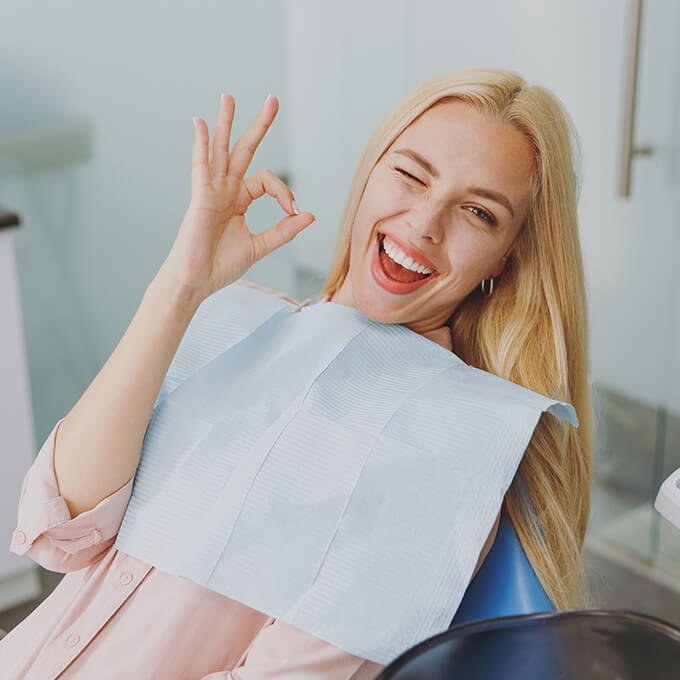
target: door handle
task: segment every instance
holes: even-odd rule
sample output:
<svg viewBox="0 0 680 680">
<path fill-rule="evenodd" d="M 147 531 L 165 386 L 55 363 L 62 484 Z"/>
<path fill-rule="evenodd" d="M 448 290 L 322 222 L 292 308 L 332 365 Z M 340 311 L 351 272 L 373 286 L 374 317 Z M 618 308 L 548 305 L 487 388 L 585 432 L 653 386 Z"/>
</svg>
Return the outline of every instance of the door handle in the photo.
<svg viewBox="0 0 680 680">
<path fill-rule="evenodd" d="M 629 0 L 628 11 L 628 29 L 626 41 L 624 103 L 619 162 L 618 195 L 622 197 L 630 196 L 630 183 L 632 160 L 635 155 L 652 155 L 653 147 L 649 145 L 634 146 L 633 141 L 639 55 L 640 32 L 642 8 L 642 0 Z"/>
</svg>

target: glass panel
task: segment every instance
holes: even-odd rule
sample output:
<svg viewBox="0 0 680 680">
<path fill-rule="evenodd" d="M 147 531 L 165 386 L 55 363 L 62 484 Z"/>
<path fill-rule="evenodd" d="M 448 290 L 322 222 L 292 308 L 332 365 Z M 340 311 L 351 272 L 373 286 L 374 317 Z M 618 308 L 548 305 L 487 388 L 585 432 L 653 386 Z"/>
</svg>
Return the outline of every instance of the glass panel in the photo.
<svg viewBox="0 0 680 680">
<path fill-rule="evenodd" d="M 680 221 L 678 160 L 680 131 L 679 102 L 680 51 L 677 46 L 680 33 L 680 5 L 651 0 L 644 3 L 641 28 L 634 146 L 651 146 L 651 155 L 634 155 L 630 197 L 617 199 L 622 211 L 628 216 L 612 248 L 618 274 L 616 284 L 605 290 L 606 283 L 593 272 L 590 278 L 594 300 L 611 303 L 594 305 L 598 313 L 593 320 L 593 367 L 599 416 L 592 515 L 588 545 L 607 557 L 631 568 L 645 567 L 644 576 L 680 592 L 680 531 L 659 516 L 652 506 L 661 482 L 680 466 L 680 408 L 678 344 L 678 283 L 674 271 L 680 251 L 678 232 Z"/>
</svg>

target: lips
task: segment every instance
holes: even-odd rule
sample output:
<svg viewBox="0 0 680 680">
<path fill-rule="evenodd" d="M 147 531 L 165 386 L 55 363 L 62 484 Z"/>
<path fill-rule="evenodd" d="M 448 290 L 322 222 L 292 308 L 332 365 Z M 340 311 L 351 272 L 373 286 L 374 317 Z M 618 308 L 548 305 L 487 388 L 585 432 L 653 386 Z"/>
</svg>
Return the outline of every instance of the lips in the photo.
<svg viewBox="0 0 680 680">
<path fill-rule="evenodd" d="M 428 284 L 430 281 L 438 276 L 436 272 L 421 279 L 406 283 L 396 281 L 387 276 L 381 263 L 380 257 L 381 245 L 384 234 L 378 233 L 375 239 L 370 260 L 370 268 L 373 279 L 379 286 L 389 293 L 397 295 L 406 295 Z"/>
</svg>

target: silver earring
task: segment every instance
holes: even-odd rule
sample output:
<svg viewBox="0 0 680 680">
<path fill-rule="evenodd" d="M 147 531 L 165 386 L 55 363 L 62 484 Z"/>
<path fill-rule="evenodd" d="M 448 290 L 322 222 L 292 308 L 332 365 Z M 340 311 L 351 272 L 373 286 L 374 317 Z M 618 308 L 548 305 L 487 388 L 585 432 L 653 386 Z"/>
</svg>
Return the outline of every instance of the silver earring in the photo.
<svg viewBox="0 0 680 680">
<path fill-rule="evenodd" d="M 490 297 L 492 295 L 493 289 L 493 285 L 494 281 L 493 277 L 489 277 L 488 281 L 490 281 L 490 286 L 488 294 L 485 290 L 485 286 L 484 285 L 487 279 L 482 280 L 481 285 L 481 289 L 483 293 L 486 297 Z"/>
</svg>

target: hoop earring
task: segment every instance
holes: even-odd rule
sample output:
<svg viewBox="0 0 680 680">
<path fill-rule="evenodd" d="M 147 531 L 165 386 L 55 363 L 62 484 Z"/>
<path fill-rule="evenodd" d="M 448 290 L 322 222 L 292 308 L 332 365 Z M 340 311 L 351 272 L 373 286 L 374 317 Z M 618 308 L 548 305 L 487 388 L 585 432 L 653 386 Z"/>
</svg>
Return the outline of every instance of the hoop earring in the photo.
<svg viewBox="0 0 680 680">
<path fill-rule="evenodd" d="M 487 279 L 482 280 L 481 285 L 481 289 L 483 293 L 486 297 L 490 297 L 492 295 L 493 289 L 494 278 L 490 277 L 487 281 L 490 281 L 490 288 L 488 294 L 485 290 L 485 286 L 484 285 Z"/>
</svg>

